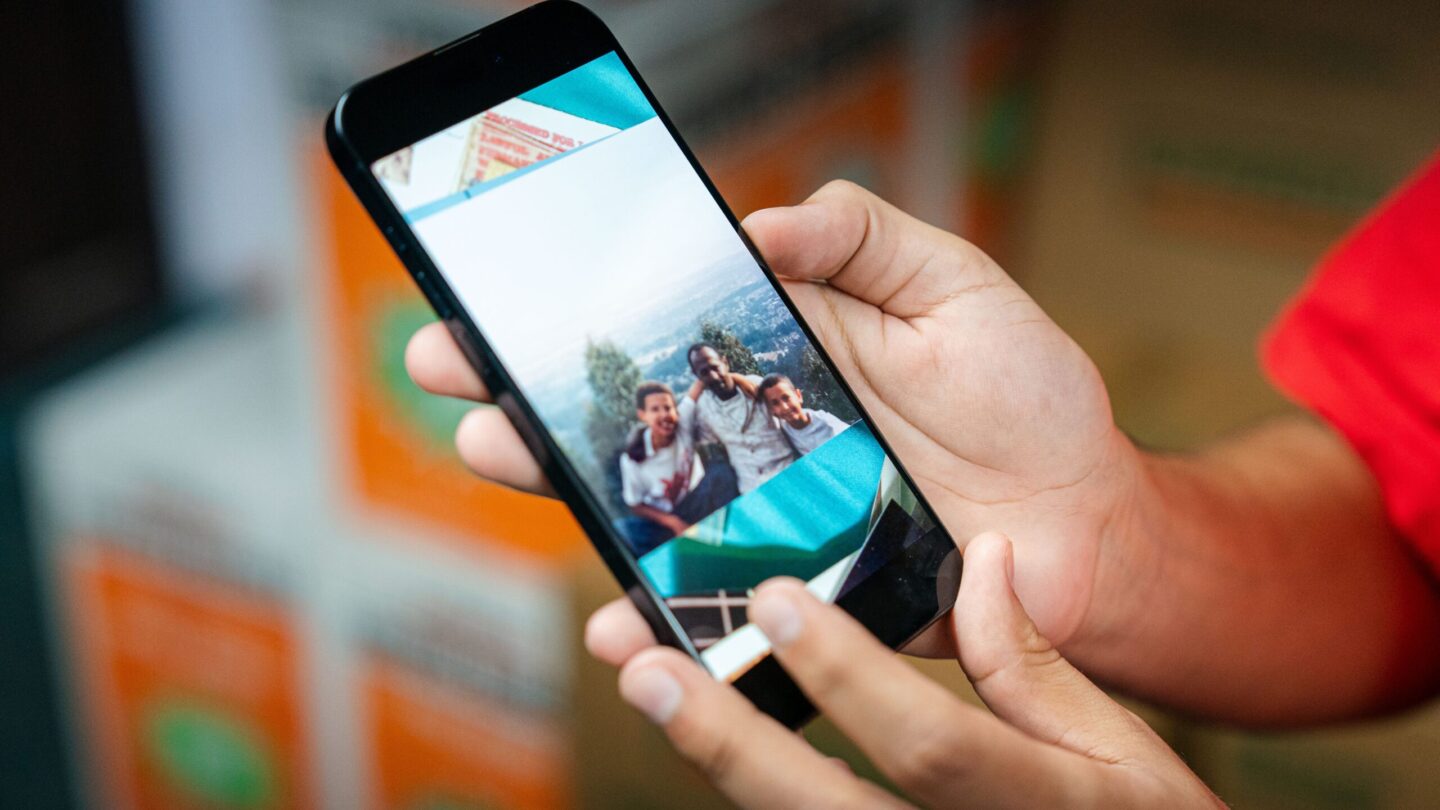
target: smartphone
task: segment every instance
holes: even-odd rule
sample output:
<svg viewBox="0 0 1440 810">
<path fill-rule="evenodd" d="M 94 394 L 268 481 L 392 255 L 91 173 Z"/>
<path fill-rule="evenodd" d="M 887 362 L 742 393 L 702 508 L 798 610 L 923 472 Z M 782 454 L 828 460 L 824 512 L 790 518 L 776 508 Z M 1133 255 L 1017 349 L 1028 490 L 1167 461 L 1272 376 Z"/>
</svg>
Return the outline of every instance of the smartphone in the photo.
<svg viewBox="0 0 1440 810">
<path fill-rule="evenodd" d="M 776 719 L 798 728 L 815 709 L 774 660 L 764 635 L 746 620 L 746 601 L 759 583 L 781 574 L 801 578 L 819 598 L 838 603 L 892 648 L 902 645 L 953 606 L 961 561 L 949 536 L 805 323 L 609 30 L 593 13 L 569 1 L 547 0 L 349 89 L 326 121 L 327 144 L 335 163 L 659 639 L 688 653 Z"/>
</svg>

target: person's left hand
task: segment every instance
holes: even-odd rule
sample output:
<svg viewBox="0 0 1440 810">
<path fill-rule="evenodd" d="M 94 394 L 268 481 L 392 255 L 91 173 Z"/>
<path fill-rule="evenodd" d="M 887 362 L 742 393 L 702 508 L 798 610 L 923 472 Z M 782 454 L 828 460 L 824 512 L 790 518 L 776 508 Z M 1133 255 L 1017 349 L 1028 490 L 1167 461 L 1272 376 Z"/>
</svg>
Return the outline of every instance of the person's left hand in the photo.
<svg viewBox="0 0 1440 810">
<path fill-rule="evenodd" d="M 1143 721 L 1108 697 L 1067 662 L 1037 630 L 1012 590 L 1013 558 L 1009 540 L 999 534 L 985 534 L 967 544 L 959 598 L 946 623 L 966 673 L 994 716 L 963 702 L 904 663 L 839 608 L 817 601 L 797 580 L 773 580 L 758 589 L 747 614 L 772 640 L 775 657 L 819 708 L 912 800 L 936 807 L 1215 807 L 1223 805 Z M 620 667 L 621 695 L 661 727 L 682 756 L 694 763 L 721 792 L 743 808 L 898 806 L 902 801 L 814 750 L 800 737 L 759 712 L 736 690 L 715 680 L 694 661 L 674 649 L 657 647 L 632 607 L 618 602 L 596 613 L 587 628 L 587 644 L 596 656 Z"/>
</svg>

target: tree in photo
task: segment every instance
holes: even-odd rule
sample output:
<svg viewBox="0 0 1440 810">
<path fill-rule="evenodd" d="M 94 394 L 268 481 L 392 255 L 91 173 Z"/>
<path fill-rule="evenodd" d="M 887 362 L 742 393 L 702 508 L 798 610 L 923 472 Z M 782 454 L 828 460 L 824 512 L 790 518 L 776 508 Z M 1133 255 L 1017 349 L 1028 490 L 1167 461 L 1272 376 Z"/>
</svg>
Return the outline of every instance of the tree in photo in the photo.
<svg viewBox="0 0 1440 810">
<path fill-rule="evenodd" d="M 753 353 L 733 332 L 713 321 L 707 320 L 700 324 L 700 340 L 711 345 L 727 360 L 732 373 L 748 375 L 763 376 L 763 371 Z"/>
<path fill-rule="evenodd" d="M 619 468 L 619 456 L 631 432 L 638 424 L 635 418 L 635 392 L 642 380 L 641 371 L 627 353 L 612 341 L 605 340 L 599 342 L 587 341 L 584 355 L 587 379 L 592 395 L 586 414 L 585 428 L 594 456 L 603 472 L 605 487 L 612 505 L 624 513 Z"/>
<path fill-rule="evenodd" d="M 807 343 L 801 354 L 801 367 L 800 386 L 804 393 L 806 407 L 817 410 L 824 410 L 847 422 L 852 422 L 860 418 L 858 413 L 814 348 Z"/>
</svg>

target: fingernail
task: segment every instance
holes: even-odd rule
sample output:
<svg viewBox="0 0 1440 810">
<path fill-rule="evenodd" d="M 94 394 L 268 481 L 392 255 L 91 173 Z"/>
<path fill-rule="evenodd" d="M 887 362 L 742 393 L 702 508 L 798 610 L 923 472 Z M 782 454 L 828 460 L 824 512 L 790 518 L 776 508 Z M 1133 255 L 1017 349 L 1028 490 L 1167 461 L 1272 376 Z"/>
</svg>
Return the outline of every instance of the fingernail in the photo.
<svg viewBox="0 0 1440 810">
<path fill-rule="evenodd" d="M 756 596 L 749 609 L 749 618 L 759 627 L 774 646 L 779 647 L 787 646 L 795 641 L 802 631 L 803 623 L 800 613 L 791 596 L 783 593 L 769 591 Z"/>
<path fill-rule="evenodd" d="M 1006 540 L 1006 564 L 1007 578 L 1009 583 L 1013 589 L 1014 583 L 1014 550 L 1012 541 Z"/>
<path fill-rule="evenodd" d="M 679 707 L 683 696 L 681 686 L 669 672 L 658 666 L 652 666 L 632 673 L 622 684 L 622 697 L 658 725 L 666 725 L 673 718 Z"/>
</svg>

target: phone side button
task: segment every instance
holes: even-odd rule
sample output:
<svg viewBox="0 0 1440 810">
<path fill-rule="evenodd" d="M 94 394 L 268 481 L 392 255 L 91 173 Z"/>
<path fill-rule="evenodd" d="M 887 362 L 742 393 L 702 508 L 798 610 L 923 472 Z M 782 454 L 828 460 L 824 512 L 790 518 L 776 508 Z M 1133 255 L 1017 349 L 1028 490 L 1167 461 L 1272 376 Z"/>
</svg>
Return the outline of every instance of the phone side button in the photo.
<svg viewBox="0 0 1440 810">
<path fill-rule="evenodd" d="M 413 276 L 417 284 L 438 315 L 441 320 L 449 319 L 452 314 L 443 296 L 439 292 L 425 271 L 416 271 Z"/>
</svg>

